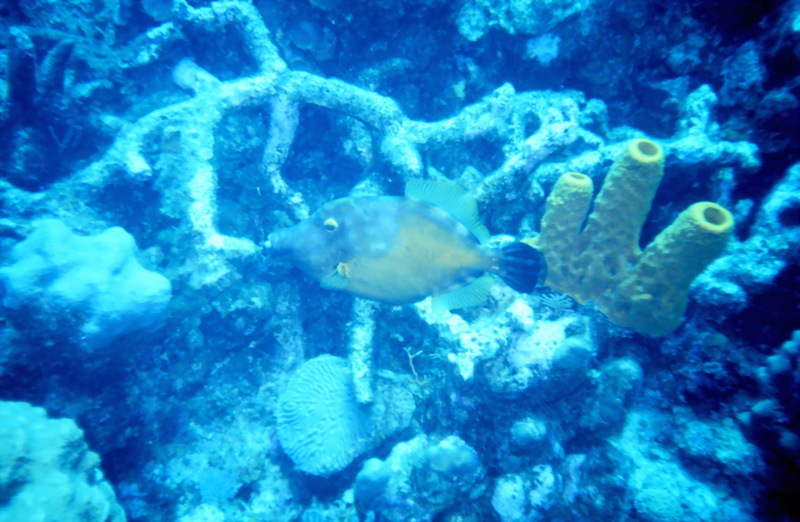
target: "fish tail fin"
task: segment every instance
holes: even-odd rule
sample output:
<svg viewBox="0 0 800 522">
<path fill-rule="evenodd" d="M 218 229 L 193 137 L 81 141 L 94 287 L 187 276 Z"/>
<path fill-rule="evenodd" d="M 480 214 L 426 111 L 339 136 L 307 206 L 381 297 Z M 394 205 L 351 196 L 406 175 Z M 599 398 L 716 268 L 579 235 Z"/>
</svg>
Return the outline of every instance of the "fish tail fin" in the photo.
<svg viewBox="0 0 800 522">
<path fill-rule="evenodd" d="M 531 293 L 540 281 L 544 279 L 544 275 L 546 268 L 543 256 L 538 250 L 523 242 L 515 242 L 502 247 L 499 254 L 499 268 L 497 273 L 506 284 L 516 291 L 524 293 Z"/>
</svg>

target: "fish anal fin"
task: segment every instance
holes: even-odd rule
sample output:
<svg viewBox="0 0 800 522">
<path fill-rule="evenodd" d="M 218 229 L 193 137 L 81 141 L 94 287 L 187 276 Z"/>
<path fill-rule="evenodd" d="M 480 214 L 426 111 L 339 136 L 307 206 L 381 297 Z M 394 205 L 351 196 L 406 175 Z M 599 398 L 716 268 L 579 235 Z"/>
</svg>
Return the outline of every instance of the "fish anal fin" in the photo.
<svg viewBox="0 0 800 522">
<path fill-rule="evenodd" d="M 451 310 L 481 305 L 485 303 L 490 293 L 493 283 L 493 279 L 491 275 L 485 274 L 466 285 L 448 293 L 433 296 L 431 300 L 431 307 L 435 316 Z"/>
<path fill-rule="evenodd" d="M 476 202 L 466 191 L 456 184 L 449 181 L 412 179 L 406 185 L 405 193 L 406 197 L 434 205 L 446 211 L 462 224 L 477 238 L 480 243 L 484 243 L 490 236 L 489 231 L 480 220 Z"/>
</svg>

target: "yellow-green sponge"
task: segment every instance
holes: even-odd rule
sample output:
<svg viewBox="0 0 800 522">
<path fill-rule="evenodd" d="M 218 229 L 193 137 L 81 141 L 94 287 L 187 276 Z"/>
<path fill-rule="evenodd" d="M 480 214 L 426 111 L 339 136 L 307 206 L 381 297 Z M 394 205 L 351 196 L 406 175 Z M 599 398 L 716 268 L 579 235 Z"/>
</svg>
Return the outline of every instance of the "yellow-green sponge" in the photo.
<svg viewBox="0 0 800 522">
<path fill-rule="evenodd" d="M 616 323 L 656 336 L 668 333 L 679 325 L 686 307 L 689 286 L 694 278 L 724 250 L 733 228 L 732 215 L 721 206 L 708 202 L 697 203 L 689 207 L 642 252 L 639 247 L 640 232 L 663 174 L 664 156 L 660 146 L 651 140 L 638 139 L 631 142 L 624 153 L 613 165 L 596 200 L 592 214 L 585 218 L 591 204 L 592 182 L 587 176 L 574 173 L 564 174 L 557 182 L 547 200 L 541 233 L 534 245 L 544 253 L 548 268 L 547 286 L 570 295 L 582 303 L 591 299 Z"/>
<path fill-rule="evenodd" d="M 557 181 L 546 202 L 546 208 L 541 225 L 541 232 L 533 246 L 543 251 L 547 268 L 547 285 L 562 292 L 570 294 L 583 303 L 587 298 L 580 290 L 581 275 L 585 272 L 585 267 L 579 265 L 579 256 L 567 254 L 577 253 L 579 235 L 591 203 L 593 192 L 593 182 L 588 176 L 574 172 L 562 175 Z"/>
<path fill-rule="evenodd" d="M 671 225 L 657 236 L 647 247 L 636 265 L 629 271 L 629 275 L 617 286 L 608 302 L 608 314 L 615 322 L 656 336 L 665 334 L 679 326 L 686 307 L 690 284 L 709 264 L 723 252 L 729 239 L 733 225 L 732 214 L 722 207 L 712 202 L 700 202 L 692 205 L 681 213 Z"/>
</svg>

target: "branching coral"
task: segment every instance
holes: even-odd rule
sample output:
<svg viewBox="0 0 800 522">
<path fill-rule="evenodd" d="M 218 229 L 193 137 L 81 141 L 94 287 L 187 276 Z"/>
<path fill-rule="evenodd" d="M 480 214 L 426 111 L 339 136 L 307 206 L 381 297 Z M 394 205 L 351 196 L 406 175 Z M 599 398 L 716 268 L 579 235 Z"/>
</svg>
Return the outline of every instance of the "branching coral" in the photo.
<svg viewBox="0 0 800 522">
<path fill-rule="evenodd" d="M 215 132 L 224 116 L 252 107 L 269 108 L 269 129 L 260 167 L 263 184 L 270 186 L 281 203 L 299 219 L 308 216 L 308 208 L 301 193 L 291 189 L 281 172 L 296 134 L 301 106 L 311 104 L 344 114 L 366 127 L 375 139 L 375 151 L 405 179 L 423 175 L 422 150 L 482 138 L 504 143 L 505 163 L 494 173 L 470 187 L 486 201 L 499 197 L 507 184 L 532 169 L 551 152 L 575 139 L 577 107 L 567 100 L 562 111 L 534 101 L 530 94 L 518 95 L 510 85 L 506 84 L 451 118 L 432 122 L 410 120 L 394 100 L 345 82 L 287 68 L 257 10 L 249 3 L 230 1 L 214 2 L 208 7 L 194 8 L 179 0 L 174 11 L 175 20 L 147 34 L 153 45 L 161 49 L 174 33 L 173 28 L 223 32 L 229 28 L 239 33 L 258 70 L 255 74 L 223 82 L 191 60 L 182 60 L 174 69 L 173 80 L 193 96 L 187 100 L 159 108 L 122 129 L 109 149 L 94 163 L 35 197 L 2 181 L 0 189 L 18 215 L 31 212 L 58 215 L 65 213 L 60 203 L 66 196 L 88 205 L 98 197 L 98 190 L 122 179 L 132 184 L 142 184 L 157 176 L 157 187 L 164 195 L 161 212 L 182 222 L 181 232 L 193 250 L 182 270 L 196 288 L 213 283 L 230 272 L 229 260 L 252 255 L 259 250 L 254 242 L 220 233 L 216 223 L 218 173 L 214 158 Z M 538 118 L 544 125 L 531 137 L 524 136 L 527 123 Z M 170 142 L 156 159 L 148 152 L 153 143 Z M 96 213 L 91 221 L 101 221 Z M 88 207 L 82 211 L 92 216 Z"/>
<path fill-rule="evenodd" d="M 157 62 L 171 43 L 187 32 L 237 33 L 256 68 L 252 74 L 222 81 L 187 58 L 173 69 L 173 81 L 193 95 L 186 100 L 166 105 L 122 127 L 109 149 L 98 160 L 36 196 L 0 181 L 0 189 L 11 215 L 53 215 L 71 219 L 73 227 L 77 219 L 94 227 L 103 220 L 93 207 L 105 187 L 122 182 L 134 186 L 152 182 L 162 196 L 161 213 L 179 222 L 177 238 L 189 251 L 181 270 L 196 288 L 212 284 L 231 273 L 231 260 L 251 256 L 259 250 L 256 242 L 219 231 L 217 192 L 221 167 L 214 154 L 221 120 L 233 114 L 253 108 L 264 109 L 269 116 L 267 136 L 258 168 L 260 179 L 251 179 L 241 187 L 244 191 L 270 187 L 276 202 L 300 220 L 309 214 L 304 194 L 292 188 L 282 172 L 298 130 L 301 108 L 310 104 L 345 116 L 357 154 L 367 154 L 380 159 L 404 179 L 426 175 L 424 157 L 429 151 L 463 145 L 480 138 L 496 144 L 502 148 L 502 164 L 484 176 L 467 169 L 458 179 L 485 205 L 500 202 L 548 157 L 577 140 L 596 148 L 603 140 L 581 126 L 593 110 L 577 93 L 517 92 L 508 83 L 451 117 L 431 122 L 409 119 L 393 99 L 343 81 L 289 68 L 279 53 L 257 9 L 249 3 L 223 0 L 198 9 L 178 0 L 173 11 L 173 20 L 147 32 L 121 51 L 121 68 Z M 65 216 L 64 199 L 80 202 L 79 215 Z M 7 224 L 24 234 L 25 223 L 14 218 Z M 539 126 L 529 135 L 529 126 L 535 122 Z"/>
<path fill-rule="evenodd" d="M 696 283 L 698 299 L 707 307 L 719 307 L 725 314 L 743 309 L 752 295 L 762 292 L 788 267 L 797 262 L 800 252 L 797 246 L 800 242 L 800 162 L 789 167 L 784 177 L 770 192 L 763 201 L 756 215 L 748 237 L 743 241 L 734 241 L 727 254 L 715 261 Z"/>
</svg>

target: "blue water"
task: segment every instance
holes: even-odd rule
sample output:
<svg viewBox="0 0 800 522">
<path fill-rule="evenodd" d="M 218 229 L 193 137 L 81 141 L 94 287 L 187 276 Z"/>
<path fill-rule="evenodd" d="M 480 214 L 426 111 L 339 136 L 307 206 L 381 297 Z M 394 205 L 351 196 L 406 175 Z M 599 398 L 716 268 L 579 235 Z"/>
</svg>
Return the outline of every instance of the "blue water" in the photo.
<svg viewBox="0 0 800 522">
<path fill-rule="evenodd" d="M 235 2 L 13 0 L 0 6 L 0 451 L 0 520 L 284 521 L 629 520 L 794 520 L 800 510 L 800 268 L 800 1 L 650 1 L 320 0 Z M 268 243 L 269 234 L 305 220 L 326 202 L 347 197 L 402 194 L 408 179 L 449 180 L 468 194 L 493 237 L 486 249 L 526 239 L 542 251 L 550 269 L 532 294 L 517 294 L 497 278 L 485 304 L 432 316 L 429 302 L 401 305 L 369 301 L 321 285 Z M 716 241 L 686 226 L 663 251 L 646 258 L 667 236 L 660 234 L 689 206 L 704 200 L 729 210 L 734 223 Z M 564 209 L 546 213 L 560 198 L 556 181 L 570 171 L 591 177 L 595 199 L 556 245 L 546 232 L 567 219 Z M 645 152 L 663 149 L 663 178 L 638 186 L 639 166 L 614 182 L 615 163 L 638 138 Z M 345 252 L 331 271 L 358 267 Z M 329 248 L 308 235 L 307 256 Z M 602 201 L 616 189 L 625 196 L 609 206 Z M 562 263 L 578 268 L 559 283 Z M 431 271 L 454 258 L 431 258 Z"/>
</svg>

